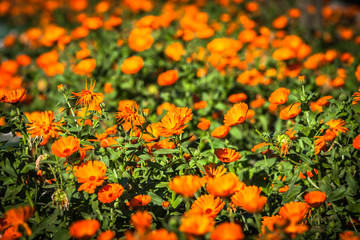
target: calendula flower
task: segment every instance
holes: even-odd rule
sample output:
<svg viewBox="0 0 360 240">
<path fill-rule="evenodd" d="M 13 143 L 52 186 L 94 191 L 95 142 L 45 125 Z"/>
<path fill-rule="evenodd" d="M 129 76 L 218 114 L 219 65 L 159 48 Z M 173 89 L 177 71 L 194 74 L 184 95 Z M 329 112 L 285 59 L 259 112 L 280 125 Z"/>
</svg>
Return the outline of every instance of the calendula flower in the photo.
<svg viewBox="0 0 360 240">
<path fill-rule="evenodd" d="M 198 124 L 197 125 L 198 128 L 204 131 L 208 129 L 210 127 L 211 121 L 205 118 L 201 118 Z"/>
<path fill-rule="evenodd" d="M 245 103 L 241 102 L 232 106 L 225 115 L 224 118 L 224 124 L 229 127 L 230 127 L 243 123 L 246 119 L 247 114 L 248 110 L 248 105 Z"/>
<path fill-rule="evenodd" d="M 245 186 L 244 188 L 238 191 L 233 195 L 231 199 L 232 201 L 235 205 L 240 207 L 246 211 L 250 213 L 257 213 L 262 211 L 267 202 L 267 198 L 264 196 L 260 196 L 261 190 L 262 189 L 255 186 Z"/>
<path fill-rule="evenodd" d="M 290 95 L 290 90 L 285 88 L 280 88 L 271 93 L 271 94 L 269 98 L 269 102 L 273 104 L 280 105 L 286 103 L 286 102 L 288 99 L 289 93 Z"/>
<path fill-rule="evenodd" d="M 78 179 L 78 182 L 83 184 L 78 188 L 78 192 L 83 190 L 86 192 L 91 193 L 89 194 L 94 193 L 96 187 L 102 185 L 105 179 L 108 179 L 105 176 L 107 168 L 103 162 L 97 161 L 87 161 L 86 163 L 82 163 L 77 169 L 74 174 Z"/>
<path fill-rule="evenodd" d="M 152 240 L 177 240 L 177 237 L 175 233 L 169 232 L 165 229 L 160 229 L 152 231 L 147 235 L 147 239 Z"/>
<path fill-rule="evenodd" d="M 141 194 L 134 197 L 129 201 L 131 202 L 126 202 L 126 206 L 127 204 L 131 210 L 132 209 L 136 207 L 140 207 L 145 206 L 149 204 L 151 200 L 151 197 L 149 195 Z"/>
<path fill-rule="evenodd" d="M 353 140 L 353 147 L 356 149 L 360 149 L 360 134 L 356 136 Z"/>
<path fill-rule="evenodd" d="M 210 217 L 215 218 L 219 212 L 224 208 L 225 202 L 220 199 L 219 197 L 215 198 L 213 195 L 209 194 L 205 195 L 203 195 L 197 198 L 192 205 L 191 208 L 190 212 L 193 213 L 202 214 Z"/>
<path fill-rule="evenodd" d="M 115 232 L 111 230 L 107 230 L 99 234 L 99 237 L 98 235 L 97 240 L 110 240 L 114 239 L 115 235 Z"/>
<path fill-rule="evenodd" d="M 262 217 L 262 222 L 261 231 L 262 235 L 264 235 L 269 232 L 271 232 L 270 233 L 275 231 L 276 225 L 282 225 L 285 223 L 283 217 L 279 215 L 274 215 L 270 217 L 266 216 Z"/>
<path fill-rule="evenodd" d="M 265 142 L 258 144 L 254 146 L 252 146 L 254 147 L 250 150 L 255 153 L 256 151 L 257 150 L 262 148 L 266 146 L 269 146 L 269 144 Z M 267 148 L 266 150 L 262 151 L 262 154 L 266 154 L 267 153 L 270 151 L 270 152 L 272 151 Z"/>
<path fill-rule="evenodd" d="M 165 137 L 171 136 L 175 134 L 176 135 L 178 135 L 184 132 L 183 130 L 186 128 L 186 124 L 192 119 L 192 109 L 190 109 L 186 107 L 180 108 L 181 107 L 177 107 L 167 112 L 167 114 L 162 118 L 161 123 L 162 130 L 161 131 L 161 135 Z"/>
<path fill-rule="evenodd" d="M 178 61 L 182 58 L 180 57 L 186 53 L 184 48 L 182 44 L 180 42 L 176 42 L 167 46 L 165 50 L 165 54 L 170 58 L 175 61 Z"/>
<path fill-rule="evenodd" d="M 150 214 L 146 211 L 137 211 L 136 213 L 131 216 L 131 220 L 130 221 L 131 223 L 139 233 L 143 233 L 147 231 L 151 226 L 152 222 L 152 215 Z"/>
<path fill-rule="evenodd" d="M 175 83 L 178 79 L 178 71 L 176 70 L 168 70 L 168 71 L 161 73 L 158 77 L 157 81 L 160 86 L 169 86 Z"/>
<path fill-rule="evenodd" d="M 283 120 L 287 120 L 295 118 L 296 116 L 300 114 L 301 110 L 300 105 L 301 107 L 301 103 L 294 103 L 296 104 L 291 104 L 291 105 L 285 108 L 280 111 L 280 118 Z"/>
<path fill-rule="evenodd" d="M 67 157 L 79 150 L 80 146 L 80 140 L 77 138 L 72 136 L 68 136 L 66 137 L 62 137 L 53 143 L 51 147 L 52 153 L 60 158 Z"/>
<path fill-rule="evenodd" d="M 78 64 L 74 66 L 73 70 L 75 74 L 82 75 L 90 75 L 96 67 L 97 65 L 96 60 L 92 58 L 89 58 L 81 60 Z"/>
<path fill-rule="evenodd" d="M 214 227 L 214 223 L 215 223 L 213 219 L 207 216 L 198 214 L 188 214 L 181 218 L 181 224 L 178 229 L 188 235 L 195 236 L 200 236 L 213 231 Z"/>
<path fill-rule="evenodd" d="M 326 198 L 326 194 L 324 192 L 318 191 L 314 191 L 307 193 L 304 197 L 305 202 L 307 202 L 311 207 L 316 208 L 320 206 L 325 200 Z"/>
<path fill-rule="evenodd" d="M 210 240 L 240 240 L 244 239 L 244 235 L 241 226 L 235 223 L 224 222 L 224 223 L 219 224 L 213 232 L 211 233 Z"/>
<path fill-rule="evenodd" d="M 235 174 L 231 173 L 227 173 L 227 174 L 217 177 L 208 180 L 206 188 L 209 193 L 215 196 L 224 197 L 228 197 L 232 195 L 238 190 L 239 190 L 245 186 L 245 184 L 239 180 L 237 176 Z"/>
<path fill-rule="evenodd" d="M 216 149 L 214 153 L 221 162 L 228 163 L 236 161 L 240 159 L 241 157 L 241 155 L 233 149 L 223 148 L 219 149 Z"/>
<path fill-rule="evenodd" d="M 225 138 L 230 130 L 230 127 L 226 126 L 227 125 L 223 125 L 221 126 L 220 126 L 216 128 L 211 132 L 211 136 L 215 138 Z"/>
<path fill-rule="evenodd" d="M 61 128 L 60 127 L 65 124 L 61 122 L 62 118 L 59 122 L 55 122 L 55 116 L 54 112 L 48 111 L 44 112 L 40 112 L 37 116 L 30 119 L 30 122 L 28 126 L 28 133 L 31 134 L 31 137 L 35 137 L 38 136 L 43 138 L 43 141 L 39 145 L 43 145 L 47 143 L 49 138 L 54 138 L 58 137 L 59 133 L 61 132 Z"/>
<path fill-rule="evenodd" d="M 173 191 L 186 197 L 191 197 L 199 190 L 202 185 L 201 180 L 200 182 L 200 177 L 195 175 L 185 175 L 181 176 L 178 176 L 172 179 L 169 183 L 169 188 Z"/>
<path fill-rule="evenodd" d="M 292 222 L 297 223 L 298 223 L 304 220 L 309 210 L 309 207 L 307 203 L 299 202 L 290 202 L 281 207 L 279 211 L 279 215 L 287 219 Z"/>
<path fill-rule="evenodd" d="M 26 221 L 33 216 L 34 212 L 34 208 L 33 208 L 29 206 L 25 206 L 21 207 L 13 208 L 5 212 L 4 217 L 10 226 L 12 226 L 18 231 L 19 226 L 23 226 L 25 230 L 27 235 L 29 236 L 33 233 L 32 232 L 30 228 L 27 224 Z"/>
<path fill-rule="evenodd" d="M 344 232 L 339 234 L 339 236 L 340 240 L 360 240 L 360 236 L 359 235 L 355 235 L 354 232 L 350 231 L 346 231 Z"/>
<path fill-rule="evenodd" d="M 124 108 L 124 109 L 119 111 L 116 115 L 116 117 L 120 123 L 129 124 L 132 126 L 141 125 L 145 122 L 145 119 L 137 112 L 139 112 L 139 108 L 138 104 L 134 101 L 130 101 Z"/>
<path fill-rule="evenodd" d="M 111 183 L 113 184 L 108 184 L 99 190 L 98 194 L 98 198 L 100 202 L 105 203 L 110 203 L 121 196 L 124 190 L 124 189 L 121 185 L 116 183 Z"/>
<path fill-rule="evenodd" d="M 80 239 L 89 239 L 97 232 L 100 227 L 100 224 L 98 220 L 92 219 L 86 220 L 88 219 L 82 219 L 84 220 L 80 220 L 73 223 L 71 225 L 69 228 L 69 233 L 72 237 Z"/>
<path fill-rule="evenodd" d="M 227 170 L 223 165 L 221 165 L 217 167 L 213 164 L 209 164 L 205 166 L 204 165 L 205 174 L 207 174 L 203 177 L 205 180 L 206 181 L 210 180 L 208 179 L 219 177 L 225 174 Z"/>
<path fill-rule="evenodd" d="M 80 92 L 76 93 L 72 92 L 74 95 L 71 97 L 76 97 L 78 98 L 76 104 L 77 105 L 85 106 L 88 107 L 88 110 L 93 110 L 98 111 L 100 107 L 99 106 L 102 101 L 103 103 L 104 95 L 101 93 L 94 93 L 95 81 L 94 84 L 90 83 L 90 88 L 88 88 L 87 83 L 86 81 L 85 89 L 84 89 Z"/>
<path fill-rule="evenodd" d="M 155 123 L 149 124 L 146 128 L 146 132 L 142 135 L 143 139 L 147 142 L 149 142 L 157 140 L 160 136 L 160 135 L 162 128 L 161 122 L 157 122 L 159 123 Z"/>
<path fill-rule="evenodd" d="M 337 136 L 339 132 L 342 133 L 349 131 L 350 130 L 345 127 L 342 127 L 347 123 L 344 120 L 340 119 L 335 119 L 337 120 L 331 119 L 331 120 L 325 123 L 325 124 L 329 126 L 330 129 L 336 133 Z"/>
<path fill-rule="evenodd" d="M 352 96 L 353 96 L 353 99 L 352 104 L 355 105 L 360 101 L 360 86 L 357 93 L 356 91 Z"/>
<path fill-rule="evenodd" d="M 16 104 L 25 96 L 26 90 L 24 89 L 16 89 L 14 90 L 10 90 L 4 93 L 4 95 L 0 98 L 0 102 L 7 103 Z"/>
<path fill-rule="evenodd" d="M 144 65 L 144 62 L 142 58 L 138 56 L 132 56 L 132 57 L 125 59 L 122 65 L 121 66 L 121 71 L 126 74 L 134 74 L 140 71 Z"/>
</svg>

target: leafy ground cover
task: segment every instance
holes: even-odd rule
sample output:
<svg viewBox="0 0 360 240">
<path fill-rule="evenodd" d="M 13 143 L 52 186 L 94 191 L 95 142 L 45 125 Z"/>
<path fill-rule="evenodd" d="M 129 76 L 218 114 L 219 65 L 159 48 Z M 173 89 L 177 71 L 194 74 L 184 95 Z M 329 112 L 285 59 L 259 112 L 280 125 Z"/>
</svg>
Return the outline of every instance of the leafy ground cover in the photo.
<svg viewBox="0 0 360 240">
<path fill-rule="evenodd" d="M 360 202 L 359 198 L 360 116 L 360 60 L 356 54 L 360 49 L 360 36 L 356 20 L 360 11 L 358 6 L 338 7 L 328 5 L 326 0 L 321 7 L 310 4 L 300 8 L 292 1 L 250 1 L 246 0 L 188 1 L 113 0 L 93 1 L 82 0 L 20 1 L 0 0 L 1 27 L 8 30 L 2 41 L 0 56 L 0 130 L 2 134 L 0 145 L 0 239 L 209 239 L 213 240 L 264 239 L 359 239 Z M 319 27 L 304 26 L 303 21 L 319 19 Z"/>
</svg>

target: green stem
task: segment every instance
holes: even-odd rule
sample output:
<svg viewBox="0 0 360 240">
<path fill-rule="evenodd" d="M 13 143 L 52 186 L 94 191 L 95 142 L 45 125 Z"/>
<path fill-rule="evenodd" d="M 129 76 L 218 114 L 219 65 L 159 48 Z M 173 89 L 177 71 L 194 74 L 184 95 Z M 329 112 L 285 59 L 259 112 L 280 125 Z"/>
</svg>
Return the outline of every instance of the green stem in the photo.
<svg viewBox="0 0 360 240">
<path fill-rule="evenodd" d="M 63 181 L 62 177 L 61 168 L 59 160 L 59 159 L 56 155 L 57 169 L 60 176 L 60 185 L 61 183 L 60 187 L 62 190 L 63 185 Z"/>
<path fill-rule="evenodd" d="M 72 107 L 65 93 L 63 93 L 64 98 L 70 110 L 73 117 L 75 117 L 75 115 Z M 76 120 L 75 121 L 76 123 Z"/>
<path fill-rule="evenodd" d="M 26 197 L 29 202 L 30 205 L 33 209 L 35 207 L 34 203 L 32 199 L 28 190 L 27 188 L 26 190 Z M 36 223 L 40 223 L 41 221 L 40 217 L 37 211 L 35 211 L 35 220 L 38 222 Z"/>
<path fill-rule="evenodd" d="M 307 179 L 311 184 L 312 185 L 316 188 L 320 190 L 320 189 L 309 177 L 308 175 Z"/>
<path fill-rule="evenodd" d="M 256 223 L 258 230 L 259 234 L 261 234 L 261 219 L 262 217 L 260 213 L 256 213 L 255 212 L 254 217 L 256 221 Z"/>
</svg>

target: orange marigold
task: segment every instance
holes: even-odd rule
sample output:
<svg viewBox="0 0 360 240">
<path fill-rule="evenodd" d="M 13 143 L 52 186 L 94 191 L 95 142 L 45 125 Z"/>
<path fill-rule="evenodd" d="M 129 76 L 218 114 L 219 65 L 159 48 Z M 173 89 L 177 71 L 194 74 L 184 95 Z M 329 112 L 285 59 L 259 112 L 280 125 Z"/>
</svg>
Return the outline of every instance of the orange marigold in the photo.
<svg viewBox="0 0 360 240">
<path fill-rule="evenodd" d="M 283 120 L 287 120 L 295 118 L 299 113 L 300 115 L 301 109 L 301 103 L 294 103 L 296 104 L 292 104 L 289 106 L 280 111 L 280 118 Z"/>
<path fill-rule="evenodd" d="M 79 150 L 80 146 L 80 140 L 77 138 L 72 136 L 68 136 L 66 137 L 62 137 L 53 143 L 51 147 L 52 153 L 57 156 L 61 158 L 67 157 Z"/>
<path fill-rule="evenodd" d="M 139 233 L 143 233 L 148 230 L 151 226 L 152 222 L 152 216 L 149 212 L 145 211 L 137 211 L 136 213 L 131 216 L 131 223 Z"/>
<path fill-rule="evenodd" d="M 86 82 L 85 89 L 84 89 L 80 92 L 77 93 L 73 92 L 72 91 L 73 95 L 72 97 L 76 97 L 78 98 L 76 104 L 76 105 L 87 106 L 88 106 L 88 110 L 93 110 L 97 111 L 99 108 L 99 104 L 103 101 L 104 97 L 105 96 L 101 93 L 95 93 L 94 91 L 95 85 L 95 81 L 94 84 L 90 83 L 90 87 L 88 89 L 87 80 Z"/>
<path fill-rule="evenodd" d="M 330 121 L 326 122 L 326 125 L 328 125 L 330 129 L 336 133 L 337 136 L 339 132 L 342 133 L 349 131 L 350 130 L 345 127 L 342 127 L 347 123 L 344 120 L 340 119 L 335 119 L 337 120 L 331 119 Z"/>
<path fill-rule="evenodd" d="M 214 223 L 215 223 L 213 219 L 208 217 L 208 216 L 196 214 L 188 214 L 181 218 L 181 225 L 179 226 L 179 230 L 189 235 L 198 236 L 203 235 L 209 232 L 212 232 L 214 228 Z"/>
<path fill-rule="evenodd" d="M 356 149 L 360 149 L 360 134 L 356 136 L 353 140 L 353 147 Z"/>
<path fill-rule="evenodd" d="M 111 230 L 107 230 L 105 231 L 100 234 L 99 235 L 97 238 L 97 240 L 110 240 L 114 239 L 115 235 L 115 232 Z"/>
<path fill-rule="evenodd" d="M 178 61 L 182 58 L 180 57 L 186 53 L 184 48 L 182 44 L 180 42 L 176 42 L 167 46 L 165 50 L 165 54 L 170 58 L 175 61 Z"/>
<path fill-rule="evenodd" d="M 311 207 L 316 208 L 320 206 L 325 200 L 326 198 L 326 194 L 324 192 L 318 191 L 314 191 L 307 193 L 304 197 L 305 202 L 307 202 Z"/>
<path fill-rule="evenodd" d="M 240 240 L 244 239 L 244 235 L 241 226 L 235 223 L 231 223 L 226 222 L 219 224 L 215 230 L 212 233 L 210 237 L 210 240 Z"/>
<path fill-rule="evenodd" d="M 138 56 L 133 56 L 124 60 L 123 64 L 121 66 L 121 71 L 126 74 L 134 74 L 140 71 L 144 65 L 144 62 L 142 58 Z"/>
<path fill-rule="evenodd" d="M 29 237 L 32 233 L 31 228 L 27 225 L 26 221 L 33 216 L 35 209 L 29 206 L 23 206 L 21 207 L 13 208 L 5 212 L 4 217 L 10 226 L 13 226 L 17 231 L 19 226 L 20 226 L 24 227 L 27 234 Z"/>
<path fill-rule="evenodd" d="M 245 186 L 244 188 L 238 191 L 233 195 L 231 199 L 232 201 L 235 205 L 240 207 L 246 211 L 250 213 L 257 213 L 262 211 L 267 202 L 267 198 L 264 196 L 260 196 L 261 190 L 262 189 L 255 186 Z"/>
<path fill-rule="evenodd" d="M 158 77 L 157 81 L 160 86 L 168 86 L 174 84 L 178 79 L 178 71 L 176 70 L 168 70 L 168 71 L 161 73 Z"/>
<path fill-rule="evenodd" d="M 288 99 L 289 93 L 290 95 L 290 90 L 285 88 L 280 88 L 271 93 L 271 94 L 269 98 L 269 102 L 273 104 L 280 105 L 285 103 Z"/>
<path fill-rule="evenodd" d="M 214 153 L 221 162 L 228 163 L 236 161 L 240 159 L 241 157 L 241 155 L 233 149 L 223 148 L 221 149 L 216 149 Z"/>
<path fill-rule="evenodd" d="M 201 118 L 198 124 L 197 125 L 198 128 L 204 131 L 208 129 L 210 127 L 211 121 L 205 118 Z"/>
<path fill-rule="evenodd" d="M 97 161 L 87 161 L 86 163 L 82 163 L 77 169 L 74 174 L 78 178 L 78 182 L 83 184 L 78 188 L 78 192 L 83 190 L 86 192 L 90 193 L 94 193 L 96 187 L 102 185 L 105 179 L 108 179 L 105 176 L 107 168 L 103 162 Z"/>
<path fill-rule="evenodd" d="M 195 213 L 205 215 L 209 217 L 215 218 L 219 212 L 224 208 L 225 202 L 220 199 L 219 197 L 215 198 L 213 195 L 209 194 L 205 195 L 203 195 L 197 198 L 194 202 L 191 207 L 190 214 Z"/>
<path fill-rule="evenodd" d="M 113 184 L 108 184 L 99 190 L 98 194 L 98 198 L 100 202 L 105 203 L 110 203 L 121 196 L 124 190 L 124 189 L 121 184 L 115 183 L 111 183 Z"/>
<path fill-rule="evenodd" d="M 233 105 L 224 116 L 224 124 L 229 127 L 231 127 L 242 123 L 246 120 L 246 116 L 248 111 L 248 106 L 246 103 L 240 102 L 240 103 Z"/>
<path fill-rule="evenodd" d="M 82 219 L 84 220 L 80 220 L 73 223 L 71 225 L 69 228 L 69 233 L 72 237 L 82 239 L 89 239 L 97 232 L 100 227 L 100 224 L 98 220 L 92 219 L 86 220 L 88 219 Z"/>
<path fill-rule="evenodd" d="M 165 229 L 159 229 L 151 232 L 147 235 L 147 239 L 152 240 L 177 240 L 177 237 L 175 233 L 169 232 Z"/>
<path fill-rule="evenodd" d="M 151 197 L 149 195 L 141 194 L 134 197 L 129 201 L 131 202 L 126 202 L 126 205 L 129 206 L 130 209 L 132 209 L 136 207 L 140 207 L 145 206 L 149 204 L 151 200 Z"/>
<path fill-rule="evenodd" d="M 179 135 L 185 131 L 182 130 L 186 128 L 186 124 L 192 119 L 192 109 L 186 107 L 180 108 L 181 107 L 177 107 L 167 112 L 167 114 L 162 118 L 161 123 L 162 130 L 161 131 L 161 135 L 165 137 L 171 136 L 175 134 L 175 135 Z"/>
<path fill-rule="evenodd" d="M 231 173 L 226 174 L 218 177 L 212 178 L 208 180 L 206 188 L 209 193 L 215 196 L 224 197 L 228 197 L 235 193 L 235 191 L 239 190 L 245 186 L 245 184 L 238 179 L 238 178 L 235 174 Z"/>
<path fill-rule="evenodd" d="M 17 89 L 13 90 L 10 90 L 4 93 L 5 94 L 1 97 L 0 95 L 0 102 L 7 103 L 16 104 L 25 96 L 26 90 L 24 89 Z"/>
<path fill-rule="evenodd" d="M 221 126 L 220 126 L 216 128 L 211 132 L 211 136 L 215 138 L 225 138 L 230 130 L 230 127 L 226 126 L 227 125 L 223 125 Z"/>
<path fill-rule="evenodd" d="M 169 188 L 173 191 L 186 197 L 191 197 L 199 190 L 202 185 L 200 179 L 200 177 L 195 175 L 184 175 L 182 176 L 178 176 L 172 179 L 169 183 Z"/>
<path fill-rule="evenodd" d="M 132 50 L 140 52 L 149 49 L 152 45 L 154 41 L 154 39 L 151 35 L 151 29 L 149 28 L 135 28 L 130 32 L 128 40 L 129 46 Z"/>
</svg>

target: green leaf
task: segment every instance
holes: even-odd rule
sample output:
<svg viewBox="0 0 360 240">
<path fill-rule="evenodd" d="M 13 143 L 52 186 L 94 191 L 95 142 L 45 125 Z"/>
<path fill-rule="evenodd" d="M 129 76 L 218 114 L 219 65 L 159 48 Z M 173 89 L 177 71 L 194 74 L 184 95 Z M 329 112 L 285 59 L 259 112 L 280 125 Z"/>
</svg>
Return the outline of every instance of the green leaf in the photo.
<svg viewBox="0 0 360 240">
<path fill-rule="evenodd" d="M 153 152 L 154 156 L 155 154 L 157 155 L 161 155 L 172 154 L 177 153 L 180 151 L 177 149 L 160 149 Z"/>
<path fill-rule="evenodd" d="M 156 205 L 162 206 L 161 205 L 163 201 L 164 203 L 164 200 L 159 196 L 153 192 L 149 192 L 147 193 L 151 198 L 151 202 L 152 202 Z"/>
<path fill-rule="evenodd" d="M 183 198 L 179 195 L 176 199 L 172 204 L 172 206 L 174 209 L 177 208 L 178 205 L 182 202 Z"/>
<path fill-rule="evenodd" d="M 352 204 L 345 207 L 346 210 L 351 212 L 354 213 L 359 214 L 360 212 L 360 203 L 355 203 L 357 204 Z"/>
<path fill-rule="evenodd" d="M 346 187 L 344 186 L 342 186 L 340 187 L 334 191 L 329 194 L 327 198 L 327 201 L 332 202 L 339 200 L 345 197 L 346 191 Z"/>
<path fill-rule="evenodd" d="M 286 193 L 283 199 L 282 204 L 288 203 L 295 200 L 296 196 L 300 194 L 301 192 L 302 187 L 300 186 L 292 186 Z"/>
<path fill-rule="evenodd" d="M 9 200 L 13 198 L 20 192 L 21 192 L 21 191 L 23 187 L 23 185 L 19 185 L 21 186 L 12 186 L 8 187 L 5 193 L 5 197 L 4 195 L 5 200 Z"/>
</svg>

